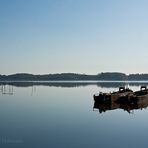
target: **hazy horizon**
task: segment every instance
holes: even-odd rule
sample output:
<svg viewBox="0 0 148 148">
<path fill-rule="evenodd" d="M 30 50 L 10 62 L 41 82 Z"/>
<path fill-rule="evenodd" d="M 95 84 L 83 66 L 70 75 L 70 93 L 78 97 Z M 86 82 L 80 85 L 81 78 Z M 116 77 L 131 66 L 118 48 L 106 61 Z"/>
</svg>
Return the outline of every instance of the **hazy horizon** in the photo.
<svg viewBox="0 0 148 148">
<path fill-rule="evenodd" d="M 37 74 L 60 73 L 75 73 L 96 74 L 102 72 L 122 72 L 127 74 L 132 73 L 148 73 L 147 64 L 148 45 L 147 41 L 148 35 L 148 1 L 142 0 L 111 0 L 69 0 L 14 0 L 0 0 L 0 52 L 1 50 L 0 59 L 0 74 L 29 73 Z"/>
</svg>

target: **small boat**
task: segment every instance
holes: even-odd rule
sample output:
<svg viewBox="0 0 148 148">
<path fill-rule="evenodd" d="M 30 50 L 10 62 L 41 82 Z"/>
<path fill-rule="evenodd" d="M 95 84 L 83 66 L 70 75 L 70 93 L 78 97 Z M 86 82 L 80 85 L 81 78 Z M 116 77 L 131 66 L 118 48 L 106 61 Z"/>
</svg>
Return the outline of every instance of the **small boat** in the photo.
<svg viewBox="0 0 148 148">
<path fill-rule="evenodd" d="M 113 102 L 117 100 L 119 98 L 123 96 L 124 97 L 125 96 L 129 96 L 133 94 L 133 91 L 128 88 L 123 87 L 119 87 L 119 90 L 115 92 L 109 93 L 104 93 L 100 92 L 99 94 L 95 94 L 94 97 L 93 95 L 94 101 L 101 102 L 111 102 L 112 101 Z"/>
<path fill-rule="evenodd" d="M 135 97 L 139 98 L 146 97 L 148 96 L 148 90 L 146 86 L 141 86 L 140 91 L 138 91 L 134 92 Z"/>
<path fill-rule="evenodd" d="M 120 87 L 118 91 L 110 93 L 101 93 L 97 95 L 94 95 L 94 108 L 99 109 L 100 114 L 101 113 L 106 111 L 109 110 L 120 109 L 118 108 L 128 111 L 130 113 L 131 110 L 147 108 L 148 106 L 148 90 L 146 86 L 141 86 L 140 90 L 134 92 L 128 88 Z"/>
<path fill-rule="evenodd" d="M 136 91 L 131 94 L 130 94 L 123 96 L 120 97 L 114 102 L 119 103 L 133 103 L 134 104 L 139 103 L 139 102 L 144 100 L 148 98 L 148 90 L 146 86 L 141 86 L 140 90 L 138 91 Z"/>
</svg>

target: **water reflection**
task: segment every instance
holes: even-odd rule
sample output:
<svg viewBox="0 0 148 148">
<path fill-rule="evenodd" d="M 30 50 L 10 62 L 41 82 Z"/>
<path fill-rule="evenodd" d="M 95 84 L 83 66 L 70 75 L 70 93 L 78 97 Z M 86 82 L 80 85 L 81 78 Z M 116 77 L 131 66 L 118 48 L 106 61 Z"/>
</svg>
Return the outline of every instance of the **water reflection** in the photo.
<svg viewBox="0 0 148 148">
<path fill-rule="evenodd" d="M 112 110 L 120 109 L 124 109 L 122 110 L 129 112 L 127 113 L 131 113 L 134 111 L 132 110 L 145 109 L 148 107 L 148 96 L 146 97 L 145 97 L 141 99 L 142 98 L 137 98 L 136 102 L 135 103 L 121 102 L 113 102 L 115 101 L 105 102 L 107 101 L 102 102 L 94 101 L 94 108 L 93 106 L 94 112 L 96 108 L 100 113 L 101 113 Z"/>
<path fill-rule="evenodd" d="M 143 85 L 148 86 L 148 82 L 117 82 L 113 81 L 107 82 L 99 81 L 101 82 L 95 81 L 55 81 L 57 82 L 51 81 L 25 81 L 27 82 L 20 81 L 22 82 L 18 81 L 13 82 L 9 81 L 10 82 L 6 81 L 4 82 L 0 82 L 0 86 L 5 85 L 9 85 L 17 87 L 26 87 L 37 86 L 41 86 L 58 87 L 81 87 L 93 85 L 95 86 L 95 85 L 102 88 L 118 88 L 122 86 L 124 87 L 128 85 L 133 86 L 139 86 Z"/>
<path fill-rule="evenodd" d="M 133 148 L 138 147 L 142 148 L 147 145 L 147 136 L 148 138 L 147 129 L 148 129 L 147 122 L 147 110 L 136 112 L 136 116 L 129 116 L 127 112 L 120 111 L 116 108 L 120 108 L 131 112 L 131 109 L 135 109 L 147 107 L 148 99 L 145 99 L 145 102 L 139 102 L 136 104 L 120 104 L 106 103 L 98 104 L 93 102 L 92 95 L 98 91 L 107 92 L 116 90 L 115 87 L 124 85 L 127 83 L 120 83 L 116 84 L 112 82 L 89 82 L 82 83 L 80 82 L 64 82 L 66 83 L 58 82 L 42 82 L 38 83 L 28 82 L 16 82 L 8 83 L 4 82 L 0 84 L 0 115 L 1 120 L 0 133 L 0 147 L 39 148 L 43 147 L 60 148 L 83 148 L 81 147 L 89 148 L 91 147 L 96 148 L 100 147 L 105 148 L 113 148 L 120 147 L 124 148 L 128 147 Z M 93 111 L 92 112 L 93 104 L 97 111 L 99 108 L 101 112 L 109 111 L 109 114 L 103 113 L 101 115 L 99 119 Z M 13 95 L 9 96 L 1 95 L 4 92 L 9 92 L 9 90 L 13 90 Z M 129 88 L 138 90 L 138 87 L 131 87 L 131 83 Z M 111 112 L 112 109 L 117 109 L 115 112 Z M 137 86 L 142 86 L 138 82 Z"/>
</svg>

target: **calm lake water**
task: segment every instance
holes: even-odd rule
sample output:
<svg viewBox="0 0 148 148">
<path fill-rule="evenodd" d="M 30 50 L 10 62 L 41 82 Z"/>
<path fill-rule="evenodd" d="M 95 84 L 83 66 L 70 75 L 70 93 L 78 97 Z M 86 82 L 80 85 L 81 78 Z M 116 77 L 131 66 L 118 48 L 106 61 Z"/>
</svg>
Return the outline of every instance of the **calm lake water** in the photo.
<svg viewBox="0 0 148 148">
<path fill-rule="evenodd" d="M 126 83 L 118 82 L 84 82 L 86 83 L 78 82 L 79 83 L 71 82 L 60 83 L 54 82 L 42 82 L 38 83 L 36 82 L 20 83 L 17 82 L 13 83 L 9 83 L 5 86 L 2 82 L 0 85 L 0 148 L 6 147 L 17 148 L 84 148 L 147 148 L 148 141 L 148 108 L 134 109 L 129 113 L 123 109 L 106 110 L 105 112 L 100 113 L 98 109 L 93 109 L 94 106 L 93 95 L 94 94 L 100 91 L 105 92 L 117 91 L 119 86 L 125 86 L 125 85 L 134 90 L 139 90 L 141 85 L 148 85 L 147 82 L 136 83 L 136 82 L 131 83 L 125 82 Z"/>
</svg>

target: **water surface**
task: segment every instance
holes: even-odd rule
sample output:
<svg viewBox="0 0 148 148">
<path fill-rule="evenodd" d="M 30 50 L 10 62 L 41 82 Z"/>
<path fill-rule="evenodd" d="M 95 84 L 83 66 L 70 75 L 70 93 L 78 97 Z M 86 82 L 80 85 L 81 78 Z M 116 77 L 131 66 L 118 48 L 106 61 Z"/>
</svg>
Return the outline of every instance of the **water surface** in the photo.
<svg viewBox="0 0 148 148">
<path fill-rule="evenodd" d="M 139 83 L 134 82 L 130 83 L 126 82 L 66 82 L 59 82 L 39 82 L 41 83 L 33 82 L 22 82 L 0 83 L 0 147 L 23 148 L 42 148 L 40 147 L 49 148 L 83 148 L 81 147 L 90 148 L 113 148 L 117 147 L 122 148 L 136 148 L 134 147 L 146 148 L 148 139 L 148 112 L 147 107 L 145 108 L 132 110 L 130 114 L 122 109 L 107 110 L 107 111 L 100 113 L 98 109 L 93 110 L 94 105 L 93 94 L 100 91 L 107 92 L 116 91 L 121 86 L 127 86 L 134 90 L 139 90 L 141 85 L 148 85 L 147 81 Z"/>
</svg>

